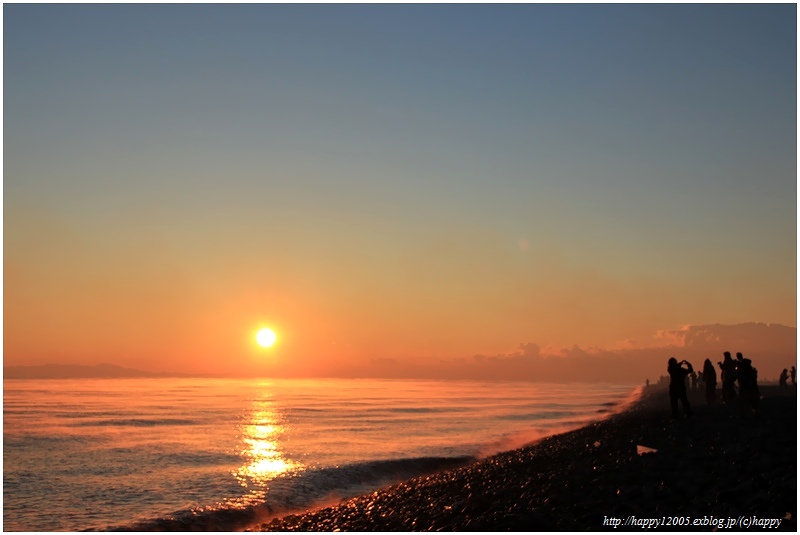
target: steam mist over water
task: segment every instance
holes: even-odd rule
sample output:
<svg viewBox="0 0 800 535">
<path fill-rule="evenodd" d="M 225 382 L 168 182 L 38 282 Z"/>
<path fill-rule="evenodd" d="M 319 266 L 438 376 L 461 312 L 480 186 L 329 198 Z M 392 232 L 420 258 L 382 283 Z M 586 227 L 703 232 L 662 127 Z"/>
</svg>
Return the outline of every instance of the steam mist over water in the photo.
<svg viewBox="0 0 800 535">
<path fill-rule="evenodd" d="M 177 520 L 222 530 L 237 529 L 260 517 L 316 506 L 337 499 L 363 493 L 414 476 L 463 464 L 474 458 L 518 447 L 544 436 L 580 426 L 619 409 L 636 394 L 633 386 L 504 382 L 345 380 L 118 379 L 114 380 L 6 380 L 4 386 L 4 526 L 6 530 L 72 530 L 129 527 L 156 529 Z"/>
</svg>

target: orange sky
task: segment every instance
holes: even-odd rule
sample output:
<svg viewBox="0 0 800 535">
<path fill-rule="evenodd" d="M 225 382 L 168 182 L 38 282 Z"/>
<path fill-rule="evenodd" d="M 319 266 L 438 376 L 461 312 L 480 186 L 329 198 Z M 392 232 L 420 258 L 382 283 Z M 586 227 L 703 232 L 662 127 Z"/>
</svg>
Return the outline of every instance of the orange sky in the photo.
<svg viewBox="0 0 800 535">
<path fill-rule="evenodd" d="M 344 373 L 386 358 L 414 369 L 425 363 L 513 353 L 530 342 L 554 355 L 564 348 L 656 347 L 665 344 L 656 333 L 685 326 L 762 322 L 796 327 L 796 6 L 665 6 L 573 9 L 566 6 L 392 7 L 164 7 L 159 16 L 136 6 L 13 6 L 5 8 L 4 158 L 4 364 L 107 363 L 154 371 L 235 375 Z M 252 335 L 262 323 L 274 327 L 280 339 L 269 351 L 257 348 Z"/>
</svg>

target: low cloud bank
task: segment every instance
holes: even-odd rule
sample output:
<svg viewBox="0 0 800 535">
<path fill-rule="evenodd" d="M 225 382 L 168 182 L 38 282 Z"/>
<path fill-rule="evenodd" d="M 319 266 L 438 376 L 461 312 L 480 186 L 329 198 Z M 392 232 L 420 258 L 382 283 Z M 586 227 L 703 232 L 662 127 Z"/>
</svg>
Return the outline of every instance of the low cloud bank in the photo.
<svg viewBox="0 0 800 535">
<path fill-rule="evenodd" d="M 583 348 L 575 346 L 545 353 L 537 343 L 522 343 L 514 353 L 499 355 L 477 355 L 467 358 L 420 362 L 402 362 L 396 359 L 375 358 L 359 371 L 349 369 L 346 375 L 400 378 L 520 380 L 564 382 L 579 381 L 641 384 L 647 379 L 653 382 L 666 373 L 667 360 L 671 357 L 691 362 L 696 369 L 701 370 L 706 357 L 714 363 L 721 360 L 723 351 L 742 352 L 759 371 L 759 380 L 776 380 L 782 369 L 796 365 L 797 328 L 777 324 L 745 323 L 734 325 L 695 325 L 657 332 L 657 339 L 664 344 L 657 347 L 635 347 L 634 341 L 626 341 L 622 349 Z"/>
</svg>

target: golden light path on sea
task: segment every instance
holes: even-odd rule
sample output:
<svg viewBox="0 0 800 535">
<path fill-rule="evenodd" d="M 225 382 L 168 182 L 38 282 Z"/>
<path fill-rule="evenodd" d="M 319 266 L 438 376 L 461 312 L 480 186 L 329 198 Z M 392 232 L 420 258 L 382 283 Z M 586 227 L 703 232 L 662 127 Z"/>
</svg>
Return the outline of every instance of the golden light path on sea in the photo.
<svg viewBox="0 0 800 535">
<path fill-rule="evenodd" d="M 254 401 L 254 409 L 242 427 L 242 447 L 240 453 L 245 459 L 245 463 L 232 473 L 242 486 L 250 490 L 245 496 L 232 500 L 232 505 L 245 506 L 263 502 L 269 488 L 269 482 L 282 475 L 303 470 L 305 465 L 286 458 L 280 448 L 280 437 L 286 429 L 279 423 L 280 415 L 270 400 Z"/>
</svg>

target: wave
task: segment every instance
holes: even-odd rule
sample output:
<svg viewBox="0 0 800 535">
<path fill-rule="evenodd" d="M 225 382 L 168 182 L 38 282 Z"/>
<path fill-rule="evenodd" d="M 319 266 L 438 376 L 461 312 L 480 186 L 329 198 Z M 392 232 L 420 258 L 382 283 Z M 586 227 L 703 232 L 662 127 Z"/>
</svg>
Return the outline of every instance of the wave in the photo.
<svg viewBox="0 0 800 535">
<path fill-rule="evenodd" d="M 73 447 L 76 445 L 90 444 L 95 441 L 90 437 L 71 435 L 55 434 L 51 435 L 43 434 L 37 434 L 19 435 L 11 436 L 4 433 L 3 442 L 3 446 L 5 450 L 18 449 L 29 449 L 33 448 L 45 450 L 56 448 L 62 449 L 66 447 Z"/>
<path fill-rule="evenodd" d="M 625 398 L 617 401 L 601 403 L 593 416 L 589 411 L 583 414 L 576 412 L 551 413 L 542 418 L 537 418 L 535 414 L 529 415 L 529 420 L 538 423 L 539 425 L 508 434 L 485 446 L 478 454 L 478 458 L 484 458 L 502 452 L 533 444 L 546 437 L 570 431 L 586 425 L 594 421 L 598 421 L 627 410 L 639 400 L 643 393 L 643 387 L 633 389 Z M 511 416 L 507 419 L 515 420 L 515 417 Z M 551 416 L 558 415 L 557 419 Z"/>
<path fill-rule="evenodd" d="M 425 457 L 361 462 L 342 466 L 306 470 L 295 475 L 278 478 L 270 482 L 266 497 L 262 503 L 244 506 L 235 504 L 178 511 L 162 517 L 138 521 L 127 525 L 107 527 L 103 531 L 234 531 L 274 517 L 324 506 L 396 483 L 420 476 L 456 468 L 474 461 L 475 457 L 464 456 L 460 457 Z"/>
<path fill-rule="evenodd" d="M 128 419 L 116 419 L 98 420 L 69 424 L 70 427 L 104 427 L 108 426 L 129 427 L 177 426 L 189 426 L 202 424 L 203 422 L 192 419 L 164 418 L 151 419 L 139 418 L 132 418 Z"/>
<path fill-rule="evenodd" d="M 534 412 L 527 413 L 504 415 L 498 417 L 498 419 L 506 421 L 530 421 L 532 422 L 542 420 L 557 420 L 564 419 L 579 414 L 574 411 L 553 411 L 549 412 L 533 411 Z"/>
</svg>

